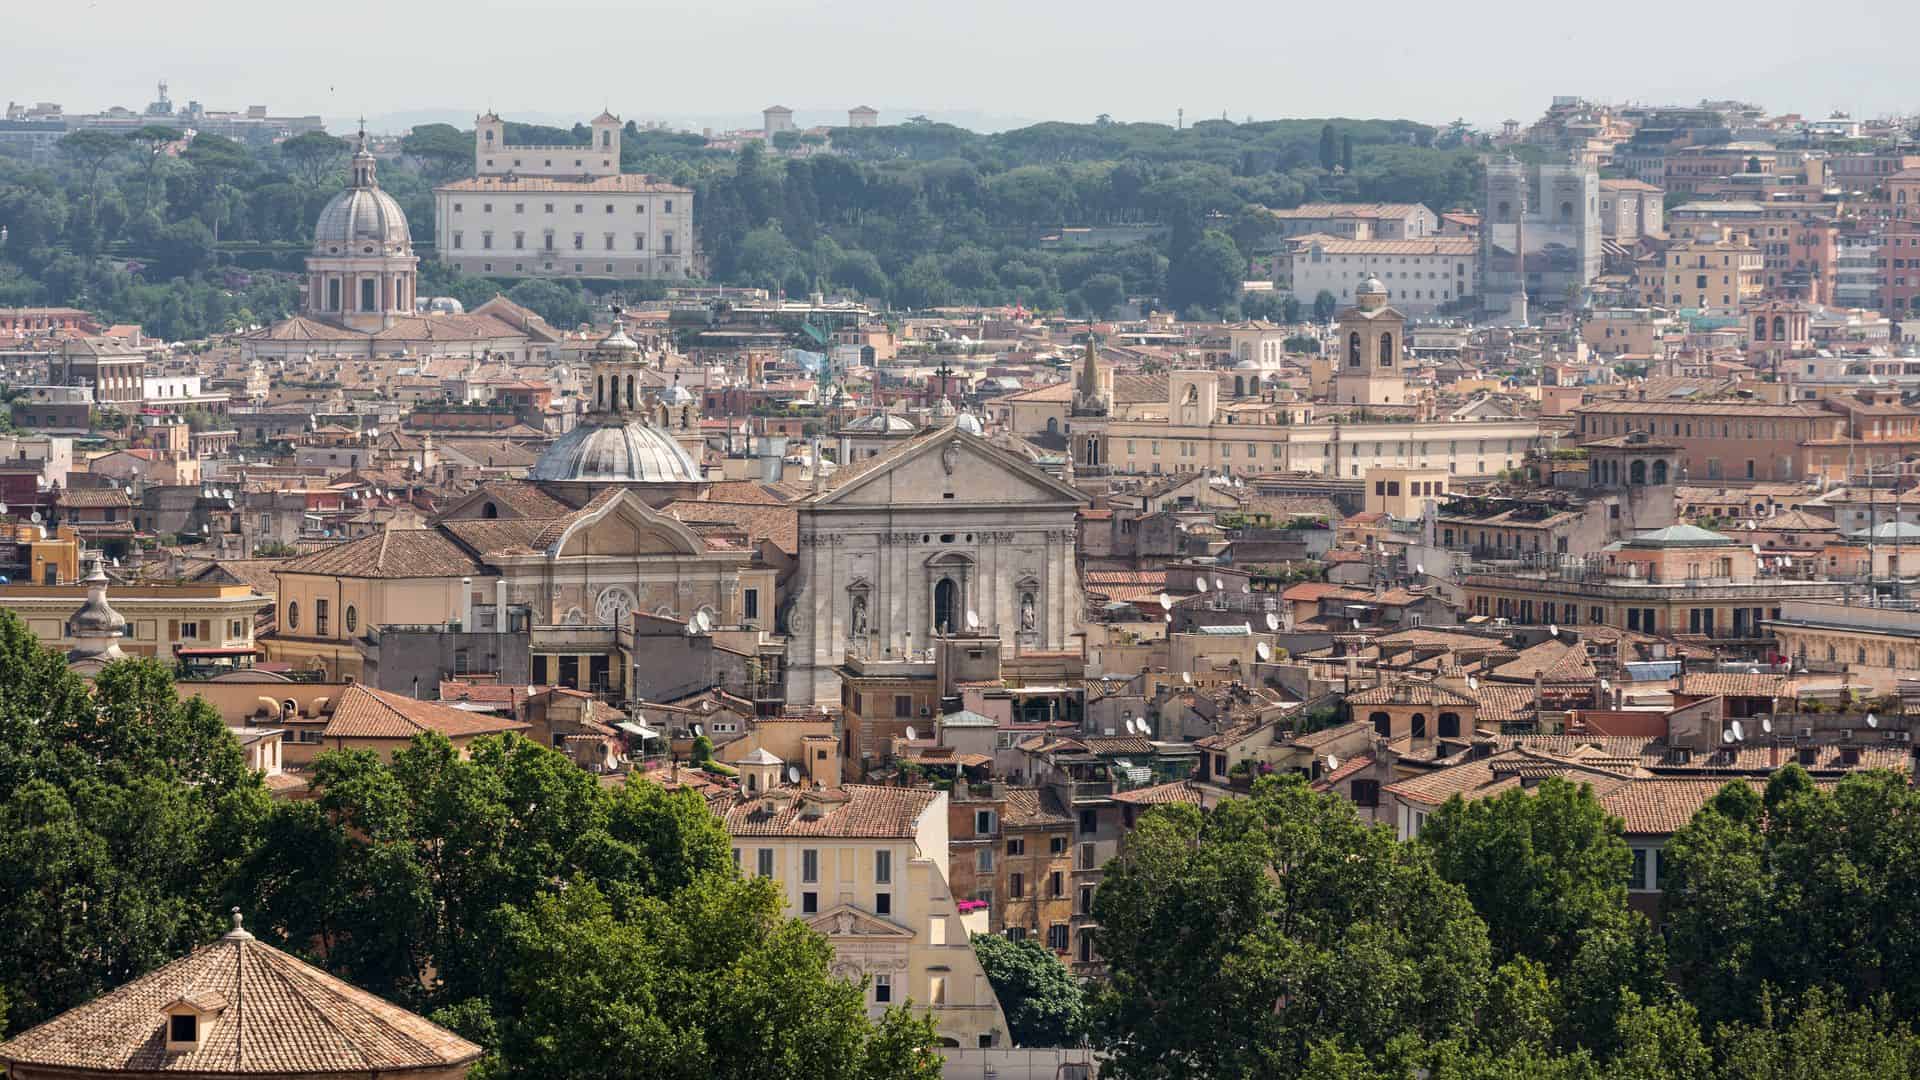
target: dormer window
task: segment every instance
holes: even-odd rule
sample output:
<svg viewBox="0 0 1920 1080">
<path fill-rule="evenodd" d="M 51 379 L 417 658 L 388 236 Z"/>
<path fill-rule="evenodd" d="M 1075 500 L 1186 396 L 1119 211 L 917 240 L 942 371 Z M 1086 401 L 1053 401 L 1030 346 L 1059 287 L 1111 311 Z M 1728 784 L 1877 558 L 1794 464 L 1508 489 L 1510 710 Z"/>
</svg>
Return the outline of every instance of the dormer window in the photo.
<svg viewBox="0 0 1920 1080">
<path fill-rule="evenodd" d="M 204 1046 L 218 1017 L 228 1005 L 225 995 L 215 992 L 196 992 L 180 997 L 164 1007 L 166 1030 L 166 1052 L 171 1054 L 192 1052 Z"/>
</svg>

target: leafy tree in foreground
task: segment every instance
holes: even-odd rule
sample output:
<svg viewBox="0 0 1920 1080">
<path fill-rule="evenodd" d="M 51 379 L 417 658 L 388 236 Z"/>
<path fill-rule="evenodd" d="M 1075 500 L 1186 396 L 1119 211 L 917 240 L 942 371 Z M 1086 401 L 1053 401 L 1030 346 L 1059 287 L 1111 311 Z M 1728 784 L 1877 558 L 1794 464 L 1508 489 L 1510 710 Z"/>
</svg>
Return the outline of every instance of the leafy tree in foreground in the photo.
<svg viewBox="0 0 1920 1080">
<path fill-rule="evenodd" d="M 1513 789 L 1493 798 L 1465 801 L 1456 796 L 1443 805 L 1420 832 L 1419 842 L 1433 851 L 1433 864 L 1442 876 L 1462 886 L 1486 923 L 1496 963 L 1522 955 L 1545 964 L 1552 975 L 1561 975 L 1572 962 L 1582 930 L 1626 919 L 1626 884 L 1632 859 L 1619 822 L 1601 807 L 1590 787 L 1551 777 L 1531 790 Z"/>
<path fill-rule="evenodd" d="M 1014 941 L 1002 936 L 983 934 L 972 938 L 973 948 L 1006 1015 L 1016 1046 L 1055 1047 L 1075 1044 L 1084 1022 L 1084 993 L 1081 985 L 1053 953 L 1032 939 Z"/>
<path fill-rule="evenodd" d="M 1262 779 L 1249 800 L 1227 802 L 1205 814 L 1189 806 L 1164 807 L 1147 815 L 1129 836 L 1126 855 L 1110 865 L 1095 901 L 1100 951 L 1108 962 L 1112 983 L 1096 995 L 1091 1010 L 1092 1043 L 1112 1055 L 1102 1073 L 1122 1078 L 1302 1076 L 1311 1046 L 1332 1038 L 1368 1055 L 1381 1054 L 1399 1036 L 1435 1041 L 1466 1036 L 1482 1002 L 1489 972 L 1487 932 L 1460 889 L 1437 875 L 1424 848 L 1397 842 L 1387 828 L 1360 823 L 1348 805 L 1314 794 L 1298 777 Z"/>
</svg>

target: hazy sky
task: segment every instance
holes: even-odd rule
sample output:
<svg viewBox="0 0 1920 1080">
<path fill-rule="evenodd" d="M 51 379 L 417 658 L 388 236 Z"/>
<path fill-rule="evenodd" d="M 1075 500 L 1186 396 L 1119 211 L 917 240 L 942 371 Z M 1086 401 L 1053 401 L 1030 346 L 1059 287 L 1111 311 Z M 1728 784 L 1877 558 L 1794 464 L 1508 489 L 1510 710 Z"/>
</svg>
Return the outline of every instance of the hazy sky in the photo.
<svg viewBox="0 0 1920 1080">
<path fill-rule="evenodd" d="M 980 0 L 970 3 L 800 3 L 784 0 L 676 3 L 546 0 L 537 3 L 334 0 L 321 6 L 276 0 L 68 0 L 62 4 L 9 0 L 0 24 L 0 94 L 17 101 L 59 100 L 70 112 L 146 104 L 163 76 L 177 104 L 193 98 L 214 109 L 265 103 L 275 112 L 402 118 L 423 112 L 469 116 L 490 104 L 504 115 L 589 117 L 605 103 L 625 118 L 748 127 L 765 104 L 788 104 L 802 124 L 839 119 L 851 104 L 873 104 L 887 123 L 911 111 L 988 127 L 1041 119 L 1086 120 L 1103 111 L 1125 121 L 1215 117 L 1360 116 L 1485 123 L 1537 117 L 1554 93 L 1670 104 L 1731 96 L 1815 117 L 1840 108 L 1865 117 L 1920 108 L 1905 59 L 1920 16 L 1909 4 L 1840 0 L 1816 4 L 1770 0 L 1735 6 L 1668 2 L 1595 5 L 1405 2 Z"/>
</svg>

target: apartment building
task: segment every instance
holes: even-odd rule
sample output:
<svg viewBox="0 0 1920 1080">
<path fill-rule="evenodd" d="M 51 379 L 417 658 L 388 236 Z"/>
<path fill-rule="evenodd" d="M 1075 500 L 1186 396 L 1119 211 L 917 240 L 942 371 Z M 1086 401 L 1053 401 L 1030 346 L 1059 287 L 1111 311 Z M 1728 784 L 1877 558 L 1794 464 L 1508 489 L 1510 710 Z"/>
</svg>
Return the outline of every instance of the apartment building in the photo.
<svg viewBox="0 0 1920 1080">
<path fill-rule="evenodd" d="M 1325 291 L 1344 304 L 1355 302 L 1360 288 L 1371 275 L 1386 285 L 1389 303 L 1408 314 L 1425 314 L 1472 294 L 1477 273 L 1478 245 L 1471 236 L 1439 236 L 1402 240 L 1347 239 L 1327 234 L 1310 234 L 1294 238 L 1280 259 L 1276 278 L 1280 285 L 1306 304 Z"/>
<path fill-rule="evenodd" d="M 1763 287 L 1764 254 L 1750 243 L 1744 232 L 1729 237 L 1709 228 L 1689 238 L 1674 241 L 1663 255 L 1658 285 L 1661 300 L 1672 307 L 1707 311 L 1730 312 L 1759 297 Z M 1650 291 L 1643 275 L 1643 293 Z"/>
<path fill-rule="evenodd" d="M 1805 446 L 1818 440 L 1841 438 L 1847 421 L 1841 415 L 1814 404 L 1772 404 L 1742 399 L 1714 401 L 1656 400 L 1636 399 L 1592 402 L 1574 409 L 1574 438 L 1583 444 L 1640 430 L 1678 448 L 1679 478 L 1700 482 L 1709 480 L 1782 481 L 1805 479 L 1810 466 Z"/>
<path fill-rule="evenodd" d="M 1664 207 L 1664 192 L 1655 185 L 1629 178 L 1625 179 L 1602 179 L 1598 181 L 1600 230 L 1603 238 L 1630 245 L 1643 237 L 1659 237 L 1665 234 Z"/>
<path fill-rule="evenodd" d="M 985 1047 L 1009 1045 L 1006 1019 L 969 942 L 969 933 L 949 883 L 949 795 L 944 791 L 857 785 L 797 787 L 787 781 L 784 762 L 760 750 L 740 764 L 741 791 L 718 809 L 733 840 L 733 855 L 742 873 L 774 880 L 783 895 L 787 912 L 825 935 L 834 950 L 833 972 L 842 978 L 866 979 L 870 1015 L 906 1004 L 930 1012 L 944 1046 Z"/>
</svg>

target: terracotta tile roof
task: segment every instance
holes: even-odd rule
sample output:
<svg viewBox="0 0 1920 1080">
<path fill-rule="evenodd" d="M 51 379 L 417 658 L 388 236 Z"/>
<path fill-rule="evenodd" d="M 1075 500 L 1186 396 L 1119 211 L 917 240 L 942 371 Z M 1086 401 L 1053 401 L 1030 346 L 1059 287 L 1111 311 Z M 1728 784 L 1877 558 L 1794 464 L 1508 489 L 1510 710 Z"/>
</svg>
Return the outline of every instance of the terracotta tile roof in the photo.
<svg viewBox="0 0 1920 1080">
<path fill-rule="evenodd" d="M 511 510 L 515 516 L 523 518 L 552 518 L 566 516 L 572 512 L 572 508 L 549 494 L 538 485 L 527 481 L 513 480 L 493 480 L 482 485 L 467 501 L 493 501 Z"/>
<path fill-rule="evenodd" d="M 1485 726 L 1495 726 L 1502 723 L 1529 722 L 1535 717 L 1537 710 L 1533 687 L 1529 685 L 1493 685 L 1483 681 L 1473 694 L 1480 707 L 1478 723 Z"/>
<path fill-rule="evenodd" d="M 1358 755 L 1341 762 L 1337 768 L 1314 781 L 1310 786 L 1319 791 L 1329 791 L 1340 782 L 1360 771 L 1372 766 L 1373 758 L 1368 755 Z"/>
<path fill-rule="evenodd" d="M 810 790 L 780 789 L 768 795 L 737 799 L 720 809 L 727 829 L 732 836 L 805 836 L 886 839 L 913 838 L 922 815 L 944 796 L 939 792 L 927 789 L 850 785 L 838 789 Z"/>
<path fill-rule="evenodd" d="M 1145 736 L 1088 736 L 1081 740 L 1092 753 L 1104 756 L 1120 754 L 1131 754 L 1150 755 L 1155 751 L 1151 743 Z"/>
<path fill-rule="evenodd" d="M 707 497 L 713 501 L 726 503 L 779 505 L 789 501 L 776 490 L 759 481 L 719 481 L 708 484 Z"/>
<path fill-rule="evenodd" d="M 1689 695 L 1716 696 L 1757 697 L 1773 698 L 1789 694 L 1786 675 L 1716 672 L 1682 672 L 1676 692 Z"/>
<path fill-rule="evenodd" d="M 1319 582 L 1303 582 L 1291 586 L 1284 591 L 1281 598 L 1289 602 L 1316 602 L 1330 595 L 1335 595 L 1347 592 L 1346 587 L 1338 584 Z"/>
<path fill-rule="evenodd" d="M 1036 788 L 1014 788 L 1006 791 L 1002 822 L 1003 826 L 1019 826 L 1023 827 L 1071 824 L 1072 818 L 1058 808 L 1056 800 L 1050 791 Z"/>
<path fill-rule="evenodd" d="M 1114 801 L 1140 806 L 1147 806 L 1180 803 L 1200 805 L 1202 801 L 1202 794 L 1197 784 L 1187 780 L 1178 780 L 1158 785 L 1115 793 L 1113 797 Z"/>
<path fill-rule="evenodd" d="M 1433 683 L 1404 681 L 1394 684 L 1371 687 L 1348 696 L 1347 700 L 1350 705 L 1392 705 L 1396 704 L 1438 706 L 1474 707 L 1478 702 L 1467 695 Z"/>
<path fill-rule="evenodd" d="M 1569 760 L 1554 758 L 1515 746 L 1485 758 L 1446 767 L 1397 782 L 1384 789 L 1410 801 L 1437 806 L 1457 794 L 1468 801 L 1498 794 L 1519 785 L 1522 779 L 1536 780 L 1556 775 L 1575 783 L 1592 784 L 1598 796 L 1632 781 L 1632 776 Z"/>
<path fill-rule="evenodd" d="M 1624 822 L 1624 831 L 1630 835 L 1670 835 L 1686 825 L 1702 806 L 1730 782 L 1745 782 L 1758 793 L 1764 792 L 1764 781 L 1757 778 L 1729 778 L 1725 777 L 1693 778 L 1662 777 L 1639 780 L 1617 788 L 1600 797 L 1600 803 L 1606 811 Z"/>
<path fill-rule="evenodd" d="M 773 501 L 732 503 L 707 500 L 677 500 L 662 507 L 663 512 L 691 526 L 715 524 L 737 528 L 754 541 L 765 540 L 781 551 L 790 554 L 797 554 L 798 515 L 796 510 Z"/>
<path fill-rule="evenodd" d="M 1592 682 L 1599 677 L 1582 643 L 1568 644 L 1555 639 L 1550 639 L 1519 653 L 1515 659 L 1494 669 L 1491 673 L 1492 678 L 1531 682 L 1540 671 L 1546 683 Z"/>
<path fill-rule="evenodd" d="M 91 509 L 102 508 L 125 508 L 131 505 L 129 498 L 121 488 L 116 487 L 108 488 L 75 488 L 64 491 L 59 498 L 59 504 L 66 507 Z"/>
<path fill-rule="evenodd" d="M 438 732 L 450 739 L 527 729 L 531 725 L 511 719 L 458 709 L 389 692 L 371 689 L 357 682 L 343 693 L 321 735 L 325 738 L 409 739 L 424 732 Z"/>
<path fill-rule="evenodd" d="M 275 572 L 370 578 L 461 577 L 484 572 L 485 568 L 439 531 L 428 529 L 390 529 L 377 534 L 288 560 L 280 565 Z"/>
<path fill-rule="evenodd" d="M 242 932 L 235 932 L 23 1033 L 0 1047 L 0 1059 L 19 1069 L 26 1066 L 108 1073 L 267 1076 L 326 1074 L 395 1075 L 462 1066 L 480 1057 L 482 1049 L 414 1014 L 340 980 Z M 166 1048 L 166 1008 L 181 1002 L 217 1011 L 197 1048 L 171 1054 Z"/>
<path fill-rule="evenodd" d="M 542 550 L 533 546 L 554 519 L 548 518 L 518 518 L 514 519 L 467 519 L 442 522 L 437 528 L 451 535 L 464 545 L 486 557 L 508 554 L 523 554 Z"/>
</svg>

